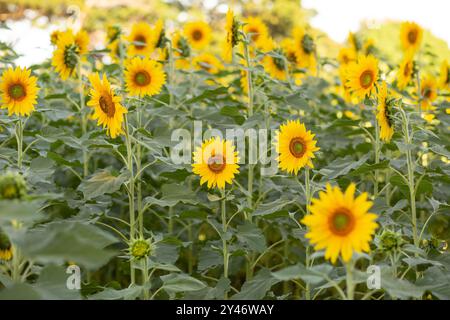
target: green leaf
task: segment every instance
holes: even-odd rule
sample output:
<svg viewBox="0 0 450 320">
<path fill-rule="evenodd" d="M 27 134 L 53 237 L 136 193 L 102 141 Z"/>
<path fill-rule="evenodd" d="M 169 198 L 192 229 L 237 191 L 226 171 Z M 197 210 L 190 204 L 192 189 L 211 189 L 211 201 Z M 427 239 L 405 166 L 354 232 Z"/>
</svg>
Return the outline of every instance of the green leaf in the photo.
<svg viewBox="0 0 450 320">
<path fill-rule="evenodd" d="M 286 206 L 296 201 L 294 200 L 289 200 L 281 198 L 270 203 L 262 204 L 259 205 L 256 209 L 253 214 L 253 216 L 263 216 L 271 214 L 281 210 Z"/>
<path fill-rule="evenodd" d="M 197 279 L 185 274 L 168 274 L 170 275 L 160 276 L 163 283 L 163 287 L 166 291 L 171 292 L 182 292 L 195 291 L 200 290 L 206 288 L 206 286 L 204 283 Z"/>
<path fill-rule="evenodd" d="M 263 299 L 266 295 L 267 291 L 269 291 L 273 285 L 281 281 L 271 276 L 271 272 L 267 269 L 263 267 L 254 278 L 249 281 L 245 282 L 241 289 L 242 290 L 231 298 L 234 300 L 258 300 Z"/>
<path fill-rule="evenodd" d="M 85 199 L 91 199 L 100 196 L 104 194 L 109 194 L 118 191 L 123 183 L 128 180 L 129 175 L 128 172 L 125 172 L 116 177 L 106 170 L 93 174 L 88 180 L 83 181 L 78 188 L 84 195 Z"/>
<path fill-rule="evenodd" d="M 237 232 L 236 236 L 249 250 L 257 252 L 263 252 L 266 248 L 266 240 L 261 230 L 255 224 L 249 223 L 245 223 L 247 224 L 237 226 Z"/>
</svg>

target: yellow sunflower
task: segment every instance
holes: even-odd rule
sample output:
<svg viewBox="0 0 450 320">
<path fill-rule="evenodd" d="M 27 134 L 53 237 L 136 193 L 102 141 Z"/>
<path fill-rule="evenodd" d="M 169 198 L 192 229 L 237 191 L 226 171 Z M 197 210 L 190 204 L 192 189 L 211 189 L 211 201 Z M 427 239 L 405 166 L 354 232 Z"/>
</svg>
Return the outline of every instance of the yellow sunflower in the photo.
<svg viewBox="0 0 450 320">
<path fill-rule="evenodd" d="M 192 166 L 193 172 L 201 177 L 200 184 L 203 185 L 206 181 L 208 188 L 213 188 L 217 186 L 220 189 L 224 189 L 226 183 L 231 184 L 236 174 L 239 173 L 238 157 L 238 153 L 230 141 L 214 137 L 204 142 L 193 154 L 194 163 Z"/>
<path fill-rule="evenodd" d="M 159 19 L 153 28 L 153 32 L 152 33 L 153 37 L 153 41 L 155 48 L 163 48 L 164 46 L 165 35 L 164 22 L 160 19 Z"/>
<path fill-rule="evenodd" d="M 399 69 L 397 73 L 397 87 L 401 90 L 405 89 L 408 85 L 411 82 L 414 71 L 414 56 L 411 51 L 410 51 L 405 54 L 405 55 L 399 67 Z"/>
<path fill-rule="evenodd" d="M 8 114 L 10 115 L 15 114 L 21 116 L 28 116 L 31 112 L 35 110 L 35 106 L 37 102 L 37 94 L 39 90 L 36 84 L 37 78 L 31 75 L 31 70 L 24 68 L 17 67 L 14 69 L 11 67 L 3 72 L 0 83 L 0 91 L 2 92 L 1 99 L 1 108 L 8 109 Z"/>
<path fill-rule="evenodd" d="M 343 66 L 347 65 L 351 62 L 355 61 L 357 57 L 356 52 L 351 48 L 341 48 L 338 54 L 338 55 L 337 59 L 341 66 Z"/>
<path fill-rule="evenodd" d="M 58 41 L 59 37 L 63 32 L 59 30 L 55 30 L 51 33 L 50 38 L 51 44 L 56 45 Z"/>
<path fill-rule="evenodd" d="M 287 59 L 292 69 L 299 68 L 300 68 L 300 58 L 298 50 L 296 50 L 295 43 L 293 39 L 288 38 L 281 40 L 281 47 L 284 55 Z"/>
<path fill-rule="evenodd" d="M 364 42 L 363 49 L 365 55 L 374 55 L 376 51 L 375 42 L 371 37 Z"/>
<path fill-rule="evenodd" d="M 123 52 L 120 51 L 122 50 L 124 51 L 123 46 L 124 45 L 120 38 L 117 39 L 111 42 L 107 45 L 107 49 L 109 50 L 109 55 L 112 61 L 116 63 L 120 62 L 121 58 L 125 56 L 125 52 Z"/>
<path fill-rule="evenodd" d="M 316 59 L 315 55 L 316 51 L 316 46 L 312 35 L 308 33 L 304 27 L 294 27 L 292 32 L 295 45 L 299 53 L 299 57 L 300 67 L 307 68 L 311 71 L 315 71 L 316 67 Z"/>
<path fill-rule="evenodd" d="M 195 49 L 200 50 L 206 47 L 209 43 L 211 39 L 211 29 L 209 25 L 205 22 L 201 21 L 191 22 L 186 24 L 184 28 L 184 35 L 188 41 L 191 47 Z"/>
<path fill-rule="evenodd" d="M 370 248 L 369 244 L 378 225 L 375 221 L 378 215 L 367 212 L 372 206 L 372 202 L 367 201 L 368 193 L 363 193 L 355 199 L 355 184 L 351 183 L 344 193 L 337 187 L 333 187 L 328 183 L 326 187 L 326 192 L 319 192 L 319 199 L 314 198 L 310 207 L 311 214 L 304 217 L 301 222 L 309 228 L 309 232 L 305 236 L 314 246 L 315 250 L 319 250 L 326 249 L 325 254 L 325 258 L 330 260 L 335 263 L 340 253 L 344 262 L 350 261 L 354 252 L 369 252 Z"/>
<path fill-rule="evenodd" d="M 378 61 L 374 56 L 369 56 L 359 55 L 357 62 L 351 62 L 346 69 L 346 87 L 348 88 L 352 95 L 359 99 L 361 102 L 366 96 L 370 96 L 375 88 L 375 84 L 377 80 L 378 76 Z"/>
<path fill-rule="evenodd" d="M 349 32 L 348 36 L 347 41 L 353 48 L 356 53 L 362 50 L 363 45 L 362 44 L 361 40 L 358 35 L 355 34 L 351 32 Z"/>
<path fill-rule="evenodd" d="M 108 25 L 106 30 L 107 38 L 108 43 L 111 43 L 119 39 L 122 33 L 121 27 L 118 25 Z"/>
<path fill-rule="evenodd" d="M 137 55 L 146 56 L 150 56 L 153 52 L 155 48 L 155 43 L 151 26 L 144 22 L 140 22 L 133 25 L 131 32 L 127 39 L 129 42 L 128 50 L 128 54 L 131 58 Z"/>
<path fill-rule="evenodd" d="M 0 261 L 7 261 L 11 260 L 13 254 L 12 247 L 11 243 L 7 235 L 0 229 Z"/>
<path fill-rule="evenodd" d="M 101 125 L 107 128 L 107 132 L 113 139 L 123 132 L 122 125 L 124 115 L 127 111 L 121 104 L 121 97 L 115 95 L 105 74 L 104 73 L 102 81 L 99 75 L 100 74 L 96 73 L 89 76 L 89 79 L 93 88 L 90 91 L 91 100 L 86 104 L 94 108 L 94 113 L 92 118 L 95 120 L 98 119 L 98 125 Z"/>
<path fill-rule="evenodd" d="M 146 95 L 151 96 L 160 93 L 162 88 L 166 81 L 166 75 L 161 64 L 159 62 L 146 58 L 134 57 L 133 59 L 125 63 L 126 68 L 125 75 L 127 91 L 132 95 L 139 96 L 144 96 Z"/>
<path fill-rule="evenodd" d="M 59 35 L 56 49 L 53 54 L 52 64 L 63 80 L 65 80 L 76 73 L 77 66 L 82 57 L 87 51 L 89 40 L 87 33 L 84 31 L 80 31 L 75 36 L 71 30 L 68 30 Z"/>
<path fill-rule="evenodd" d="M 437 87 L 436 80 L 431 76 L 425 76 L 423 77 L 422 77 L 420 85 L 421 89 L 421 106 L 422 110 L 426 111 L 433 110 L 432 102 L 437 99 Z"/>
<path fill-rule="evenodd" d="M 423 33 L 423 29 L 417 24 L 413 22 L 403 22 L 400 28 L 400 35 L 402 47 L 404 51 L 417 52 L 420 47 L 422 41 Z"/>
<path fill-rule="evenodd" d="M 444 60 L 441 65 L 440 72 L 440 78 L 439 85 L 440 83 L 440 88 L 444 90 L 448 90 L 450 87 L 450 69 L 447 60 Z"/>
<path fill-rule="evenodd" d="M 283 52 L 280 48 L 275 48 L 272 53 L 264 56 L 263 61 L 264 68 L 269 75 L 274 78 L 280 80 L 287 80 L 287 59 L 284 57 Z"/>
<path fill-rule="evenodd" d="M 233 11 L 229 9 L 226 16 L 226 28 L 225 26 L 226 34 L 226 38 L 224 44 L 223 57 L 224 61 L 228 62 L 232 62 L 233 52 L 233 48 L 238 44 L 239 38 L 239 23 L 235 17 Z"/>
<path fill-rule="evenodd" d="M 380 138 L 384 141 L 389 142 L 393 136 L 394 130 L 394 126 L 392 110 L 391 111 L 392 106 L 391 104 L 393 100 L 388 95 L 388 91 L 387 86 L 385 82 L 383 82 L 379 89 L 378 96 L 378 102 L 377 113 L 376 117 L 380 128 Z"/>
<path fill-rule="evenodd" d="M 223 67 L 223 66 L 219 59 L 214 56 L 214 55 L 207 53 L 203 53 L 193 58 L 192 63 L 195 69 L 199 70 L 203 70 L 208 72 L 212 74 L 216 74 L 217 73 L 224 68 Z"/>
<path fill-rule="evenodd" d="M 287 123 L 280 126 L 280 130 L 276 134 L 276 139 L 275 144 L 278 157 L 279 167 L 289 173 L 293 173 L 297 174 L 300 169 L 306 166 L 313 168 L 313 164 L 311 160 L 315 157 L 314 152 L 318 151 L 320 148 L 316 146 L 317 141 L 313 139 L 315 135 L 305 129 L 305 125 L 298 120 L 293 121 L 288 121 Z"/>
<path fill-rule="evenodd" d="M 257 17 L 249 17 L 244 20 L 244 25 L 243 29 L 244 33 L 250 36 L 251 41 L 257 48 L 262 49 L 266 47 L 269 36 L 269 32 L 267 27 L 261 19 Z"/>
</svg>

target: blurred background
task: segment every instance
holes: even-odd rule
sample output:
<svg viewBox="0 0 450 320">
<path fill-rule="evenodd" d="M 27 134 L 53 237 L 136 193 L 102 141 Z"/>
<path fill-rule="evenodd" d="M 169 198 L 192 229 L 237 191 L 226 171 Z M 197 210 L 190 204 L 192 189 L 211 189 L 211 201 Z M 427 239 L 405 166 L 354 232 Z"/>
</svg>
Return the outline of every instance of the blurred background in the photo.
<svg viewBox="0 0 450 320">
<path fill-rule="evenodd" d="M 159 18 L 165 19 L 168 34 L 190 20 L 205 20 L 213 27 L 216 43 L 223 38 L 224 18 L 229 6 L 240 16 L 260 16 L 270 28 L 272 36 L 277 40 L 290 35 L 293 25 L 309 23 L 313 28 L 318 46 L 319 56 L 335 58 L 340 47 L 345 44 L 349 31 L 363 34 L 373 39 L 375 46 L 381 49 L 392 63 L 397 63 L 401 58 L 399 35 L 399 22 L 407 20 L 415 21 L 426 29 L 424 36 L 424 48 L 435 55 L 430 67 L 438 67 L 443 59 L 450 60 L 450 20 L 448 16 L 450 9 L 450 0 L 410 0 L 406 1 L 394 0 L 267 0 L 244 1 L 198 0 L 167 0 L 163 1 L 147 0 L 0 0 L 0 23 L 4 28 L 0 28 L 0 41 L 14 44 L 16 50 L 21 56 L 16 62 L 21 65 L 30 66 L 51 57 L 53 48 L 50 43 L 50 34 L 53 30 L 70 28 L 77 29 L 82 27 L 90 33 L 91 47 L 97 49 L 103 49 L 106 25 L 121 24 L 126 30 L 135 21 L 146 21 L 152 24 Z M 212 44 L 212 51 L 219 47 Z"/>
</svg>

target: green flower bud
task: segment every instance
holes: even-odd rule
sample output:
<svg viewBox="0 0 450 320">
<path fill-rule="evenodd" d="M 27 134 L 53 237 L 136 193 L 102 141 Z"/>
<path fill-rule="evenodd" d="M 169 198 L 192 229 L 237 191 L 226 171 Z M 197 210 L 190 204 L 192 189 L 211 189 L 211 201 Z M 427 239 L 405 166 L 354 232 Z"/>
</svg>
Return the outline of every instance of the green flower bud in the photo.
<svg viewBox="0 0 450 320">
<path fill-rule="evenodd" d="M 153 247 L 150 241 L 151 240 L 140 239 L 136 239 L 130 246 L 129 250 L 130 254 L 134 260 L 139 260 L 143 258 L 148 257 L 152 254 L 153 250 Z"/>
<path fill-rule="evenodd" d="M 0 177 L 0 200 L 22 199 L 27 195 L 27 190 L 26 183 L 24 179 L 20 174 L 16 173 L 9 172 Z"/>
<path fill-rule="evenodd" d="M 398 250 L 402 246 L 404 242 L 400 233 L 398 233 L 388 230 L 384 230 L 380 237 L 380 241 L 379 246 L 381 250 L 387 253 L 390 253 Z"/>
</svg>

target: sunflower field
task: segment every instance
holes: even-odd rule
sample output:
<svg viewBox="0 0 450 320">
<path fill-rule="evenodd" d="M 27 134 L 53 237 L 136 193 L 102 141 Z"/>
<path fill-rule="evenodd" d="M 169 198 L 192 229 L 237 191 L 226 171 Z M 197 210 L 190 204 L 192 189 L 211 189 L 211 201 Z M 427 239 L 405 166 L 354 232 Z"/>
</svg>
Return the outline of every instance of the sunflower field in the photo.
<svg viewBox="0 0 450 320">
<path fill-rule="evenodd" d="M 11 44 L 0 42 L 0 299 L 118 299 L 161 300 L 165 299 L 302 300 L 343 300 L 450 299 L 450 177 L 450 65 L 423 42 L 425 30 L 415 22 L 403 22 L 394 30 L 400 63 L 392 63 L 379 44 L 363 32 L 351 33 L 336 55 L 318 52 L 319 34 L 301 18 L 282 38 L 273 36 L 271 27 L 258 15 L 236 14 L 231 5 L 214 28 L 205 19 L 191 19 L 179 24 L 160 19 L 102 26 L 106 36 L 100 47 L 91 43 L 92 30 L 65 28 L 51 33 L 52 58 L 28 67 L 15 63 L 19 56 Z M 9 26 L 3 23 L 0 32 Z"/>
</svg>

